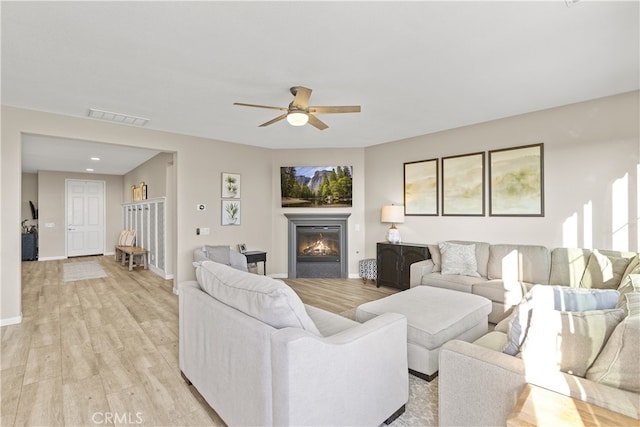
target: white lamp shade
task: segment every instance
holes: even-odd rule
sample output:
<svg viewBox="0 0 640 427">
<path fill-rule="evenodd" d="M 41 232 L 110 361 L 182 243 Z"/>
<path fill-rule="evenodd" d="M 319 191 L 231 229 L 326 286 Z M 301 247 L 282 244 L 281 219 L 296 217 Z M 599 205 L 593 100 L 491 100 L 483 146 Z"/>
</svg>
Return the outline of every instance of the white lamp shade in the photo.
<svg viewBox="0 0 640 427">
<path fill-rule="evenodd" d="M 404 223 L 404 206 L 391 205 L 387 205 L 382 207 L 381 214 L 381 222 L 386 223 Z"/>
<path fill-rule="evenodd" d="M 286 117 L 287 121 L 293 126 L 301 126 L 305 125 L 308 121 L 308 116 L 306 113 L 302 112 L 290 112 Z"/>
</svg>

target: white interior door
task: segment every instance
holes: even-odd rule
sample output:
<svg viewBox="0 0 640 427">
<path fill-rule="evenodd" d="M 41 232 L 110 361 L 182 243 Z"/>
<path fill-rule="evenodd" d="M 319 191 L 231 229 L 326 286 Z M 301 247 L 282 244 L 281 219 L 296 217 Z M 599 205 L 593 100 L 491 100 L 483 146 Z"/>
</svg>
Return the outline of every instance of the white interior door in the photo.
<svg viewBox="0 0 640 427">
<path fill-rule="evenodd" d="M 67 216 L 67 257 L 104 254 L 104 193 L 105 185 L 104 181 L 70 180 L 66 180 L 67 202 L 66 208 Z"/>
</svg>

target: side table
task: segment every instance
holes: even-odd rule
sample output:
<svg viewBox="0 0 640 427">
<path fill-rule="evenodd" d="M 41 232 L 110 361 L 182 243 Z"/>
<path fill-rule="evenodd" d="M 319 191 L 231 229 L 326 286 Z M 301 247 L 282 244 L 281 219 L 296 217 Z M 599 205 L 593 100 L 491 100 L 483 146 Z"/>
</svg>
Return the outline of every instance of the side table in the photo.
<svg viewBox="0 0 640 427">
<path fill-rule="evenodd" d="M 267 253 L 263 251 L 247 251 L 243 253 L 247 259 L 247 263 L 255 263 L 262 262 L 263 264 L 263 275 L 266 275 L 266 259 Z"/>
<path fill-rule="evenodd" d="M 583 426 L 587 427 L 594 426 L 625 426 L 638 425 L 638 421 L 623 415 L 578 399 L 574 399 L 568 396 L 530 384 L 526 384 L 515 407 L 507 419 L 507 427 L 560 426 Z"/>
</svg>

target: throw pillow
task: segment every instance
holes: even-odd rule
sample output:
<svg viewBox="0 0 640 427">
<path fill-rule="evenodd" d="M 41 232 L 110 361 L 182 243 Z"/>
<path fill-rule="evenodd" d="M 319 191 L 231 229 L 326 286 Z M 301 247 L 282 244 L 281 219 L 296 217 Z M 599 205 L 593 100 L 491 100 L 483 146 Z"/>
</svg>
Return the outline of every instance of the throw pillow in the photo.
<svg viewBox="0 0 640 427">
<path fill-rule="evenodd" d="M 620 296 L 616 308 L 622 308 L 627 314 L 627 302 L 626 295 L 630 293 L 636 293 L 640 292 L 640 274 L 631 273 L 623 281 L 618 289 Z"/>
<path fill-rule="evenodd" d="M 599 310 L 576 312 L 570 312 L 540 309 L 536 308 L 532 312 L 530 323 L 526 338 L 522 348 L 522 357 L 528 370 L 538 373 L 553 370 L 557 370 L 580 377 L 584 377 L 588 369 L 592 365 L 613 331 L 624 317 L 624 312 L 620 309 Z"/>
<path fill-rule="evenodd" d="M 203 261 L 196 269 L 196 277 L 201 288 L 207 293 L 219 301 L 277 329 L 291 327 L 304 329 L 316 335 L 321 335 L 315 324 L 309 316 L 302 302 L 296 293 L 285 283 L 267 276 L 253 274 L 237 270 L 225 265 L 211 261 Z"/>
<path fill-rule="evenodd" d="M 136 230 L 123 230 L 120 234 L 118 241 L 118 245 L 121 246 L 133 246 L 135 239 L 136 234 Z"/>
<path fill-rule="evenodd" d="M 580 287 L 585 288 L 602 288 L 617 289 L 621 282 L 622 276 L 631 260 L 630 258 L 607 256 L 601 253 L 597 249 L 592 252 L 589 258 L 586 269 L 580 283 Z"/>
<path fill-rule="evenodd" d="M 633 392 L 640 393 L 640 347 L 640 293 L 627 293 L 625 297 L 627 301 L 629 314 L 615 329 L 593 365 L 587 372 L 586 378 L 590 380 Z"/>
<path fill-rule="evenodd" d="M 441 255 L 441 271 L 443 275 L 462 275 L 476 277 L 481 277 L 477 270 L 477 265 L 475 253 L 475 244 L 465 245 L 446 242 L 438 243 Z"/>
<path fill-rule="evenodd" d="M 610 309 L 614 308 L 619 298 L 619 293 L 615 290 L 570 288 L 563 286 L 535 285 L 524 297 L 520 304 L 514 308 L 514 313 L 509 324 L 507 344 L 503 350 L 505 354 L 516 355 L 519 351 L 526 337 L 530 320 L 531 310 L 538 309 L 565 311 L 581 311 Z"/>
<path fill-rule="evenodd" d="M 440 272 L 441 270 L 441 254 L 438 245 L 434 245 L 431 244 L 427 245 L 427 246 L 429 250 L 432 262 L 433 262 L 434 266 L 432 270 L 432 272 Z"/>
</svg>

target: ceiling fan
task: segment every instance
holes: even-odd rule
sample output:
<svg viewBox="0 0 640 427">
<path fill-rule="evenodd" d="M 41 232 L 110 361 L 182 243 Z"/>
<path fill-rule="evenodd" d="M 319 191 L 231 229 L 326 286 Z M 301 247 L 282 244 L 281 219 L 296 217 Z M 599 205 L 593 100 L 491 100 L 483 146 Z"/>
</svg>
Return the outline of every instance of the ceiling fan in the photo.
<svg viewBox="0 0 640 427">
<path fill-rule="evenodd" d="M 315 114 L 345 113 L 360 112 L 361 106 L 309 106 L 308 103 L 312 90 L 302 86 L 294 86 L 289 89 L 294 96 L 293 101 L 289 104 L 288 108 L 235 102 L 234 105 L 271 109 L 285 111 L 285 113 L 258 126 L 265 127 L 282 120 L 286 118 L 289 123 L 294 126 L 302 126 L 308 123 L 320 130 L 328 128 L 326 124 L 316 117 Z"/>
</svg>

